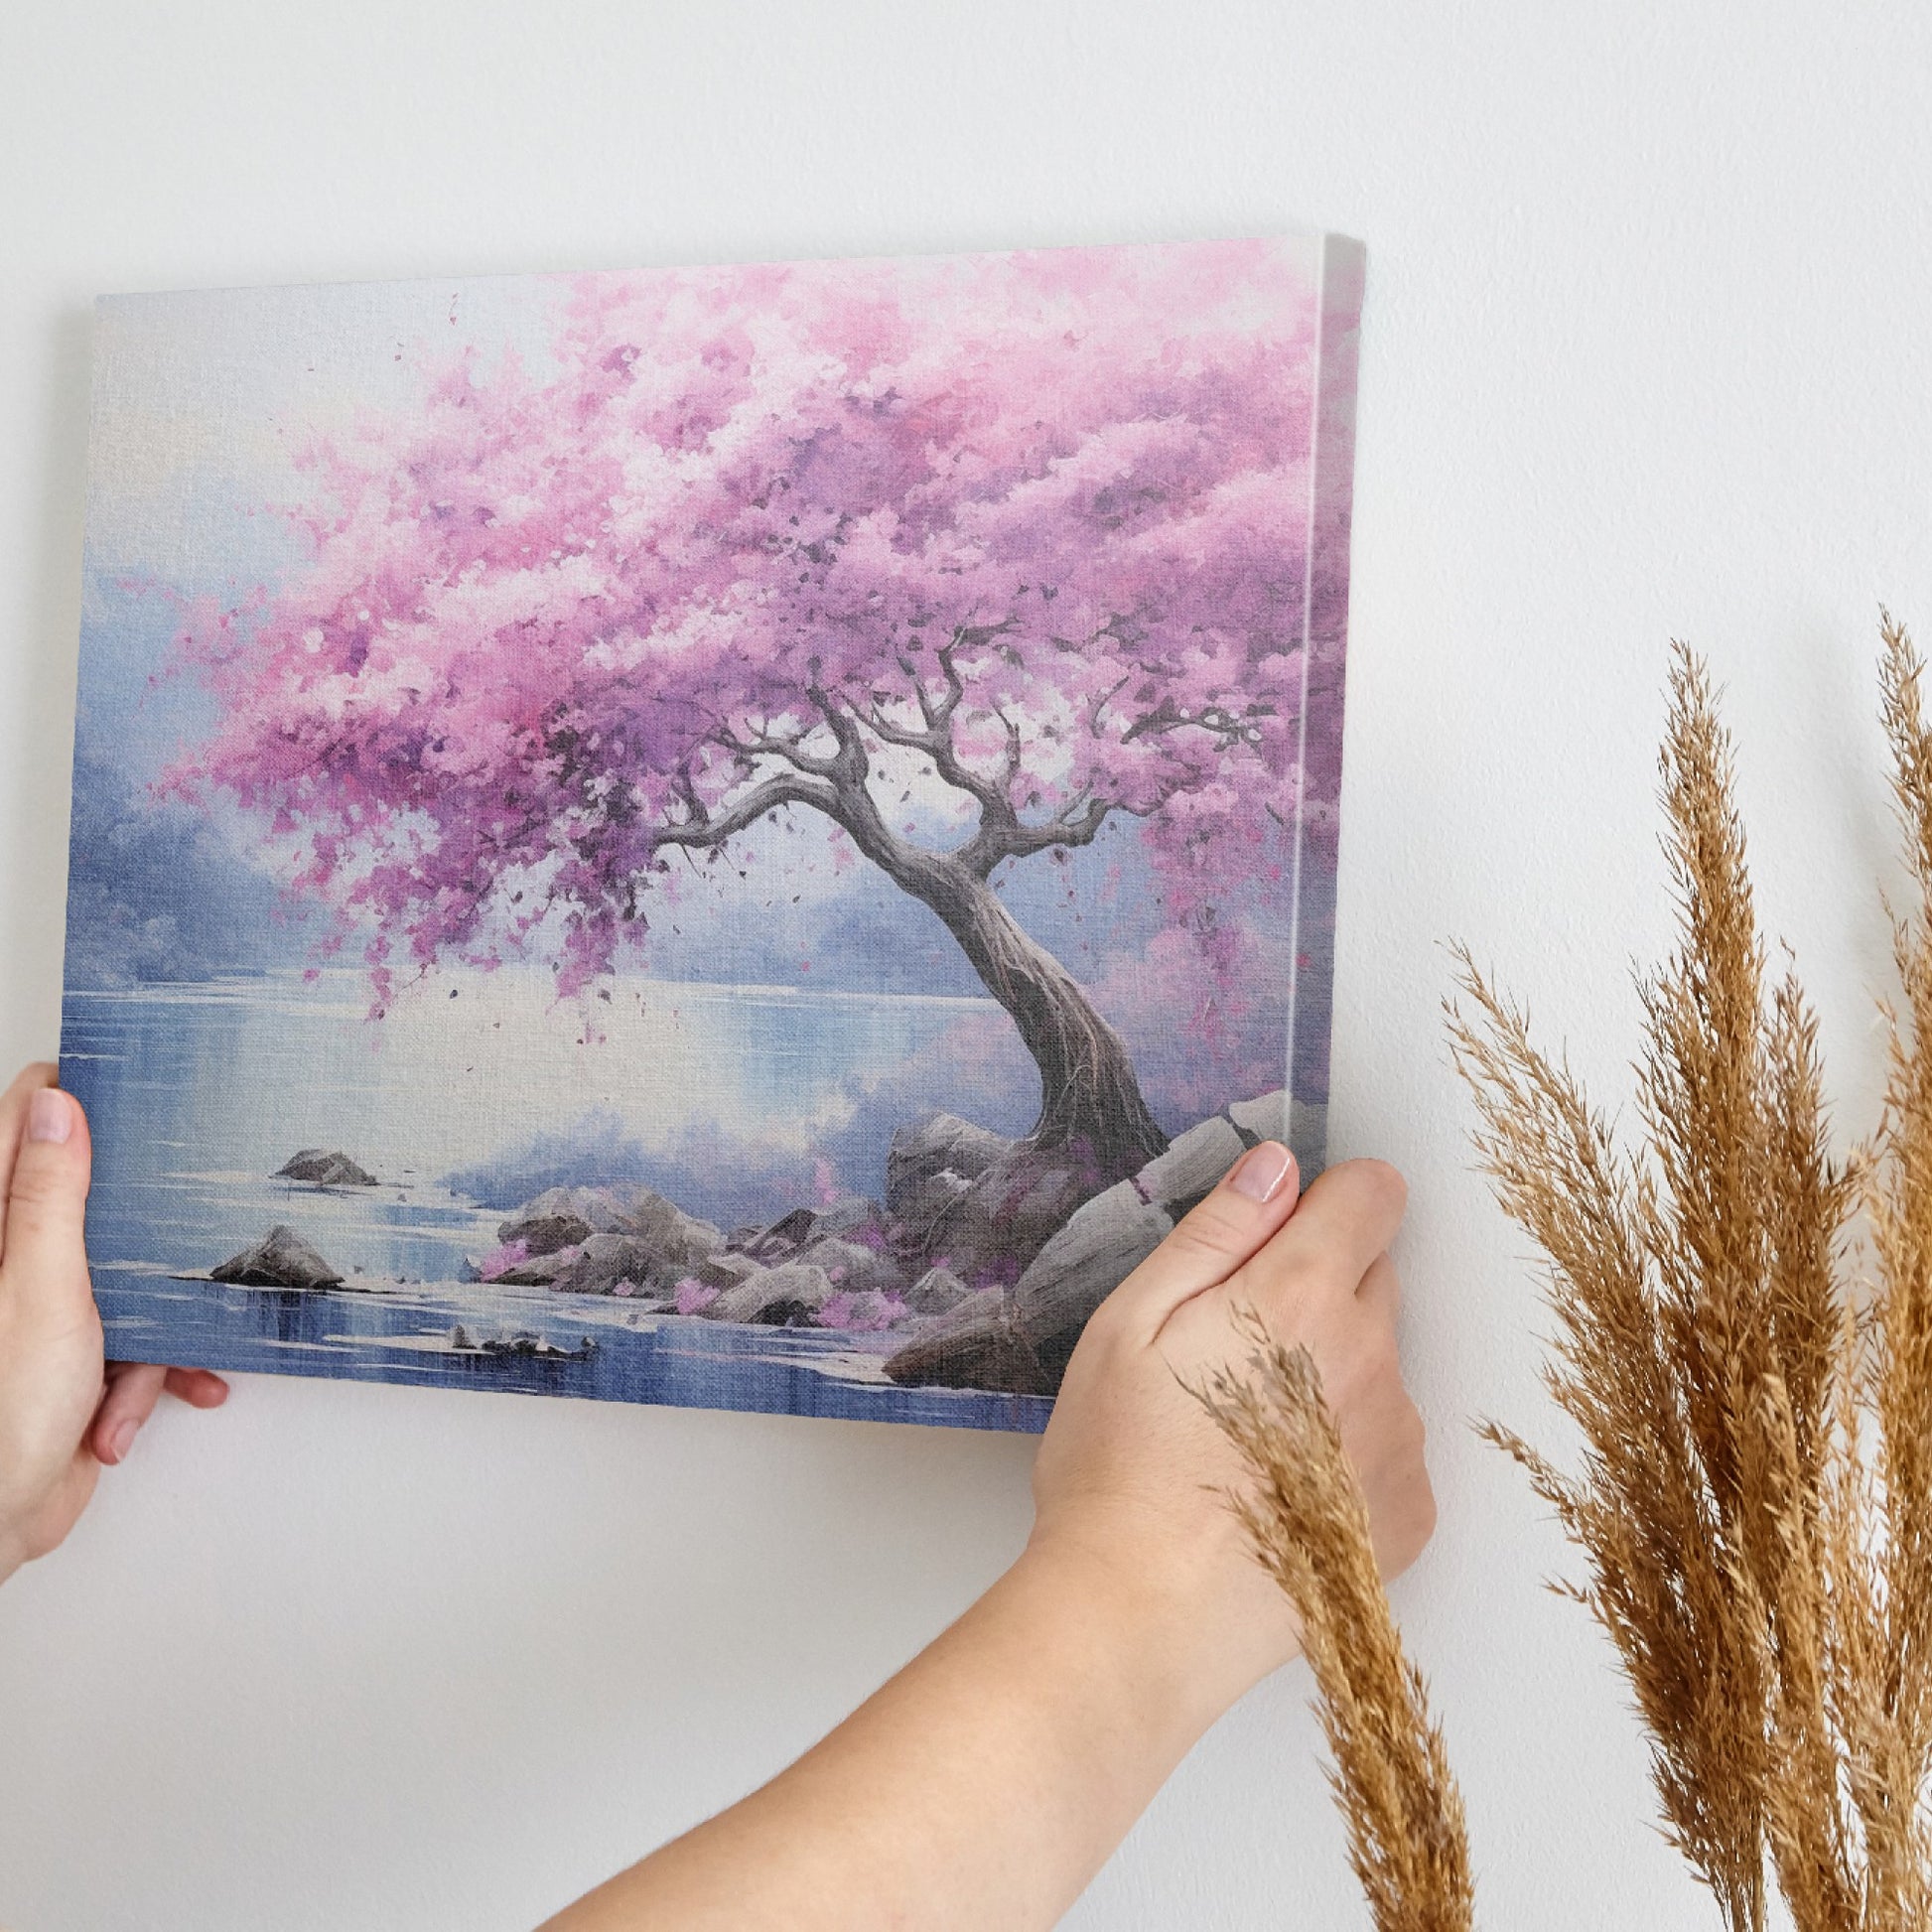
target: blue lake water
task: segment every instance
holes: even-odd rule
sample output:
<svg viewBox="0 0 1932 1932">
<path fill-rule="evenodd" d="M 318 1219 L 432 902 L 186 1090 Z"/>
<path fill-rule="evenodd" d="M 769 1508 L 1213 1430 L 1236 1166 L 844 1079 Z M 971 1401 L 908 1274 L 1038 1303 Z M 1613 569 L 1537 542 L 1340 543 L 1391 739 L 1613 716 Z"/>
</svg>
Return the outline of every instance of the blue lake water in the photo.
<svg viewBox="0 0 1932 1932">
<path fill-rule="evenodd" d="M 884 1378 L 882 1338 L 833 1331 L 748 1327 L 650 1314 L 622 1301 L 464 1283 L 464 1257 L 492 1247 L 501 1214 L 451 1192 L 436 1179 L 529 1132 L 565 1126 L 592 1103 L 663 1130 L 668 1096 L 681 1096 L 721 1135 L 836 1107 L 854 1078 L 887 1080 L 984 1004 L 710 987 L 644 987 L 600 1020 L 609 1033 L 593 1039 L 580 1013 L 506 974 L 462 983 L 467 1000 L 405 1003 L 373 1027 L 352 976 L 276 975 L 107 992 L 69 991 L 65 1014 L 62 1075 L 93 1119 L 97 1156 L 87 1239 L 111 1356 L 212 1367 L 1002 1430 L 1039 1430 L 1051 1406 L 1038 1398 L 894 1386 Z M 290 1222 L 349 1280 L 344 1290 L 305 1294 L 231 1288 L 192 1279 L 256 1240 L 275 1222 Z M 376 1188 L 323 1190 L 270 1177 L 291 1153 L 309 1146 L 345 1149 L 382 1180 Z M 459 1323 L 475 1338 L 527 1330 L 567 1350 L 598 1343 L 579 1360 L 461 1352 L 451 1345 Z"/>
</svg>

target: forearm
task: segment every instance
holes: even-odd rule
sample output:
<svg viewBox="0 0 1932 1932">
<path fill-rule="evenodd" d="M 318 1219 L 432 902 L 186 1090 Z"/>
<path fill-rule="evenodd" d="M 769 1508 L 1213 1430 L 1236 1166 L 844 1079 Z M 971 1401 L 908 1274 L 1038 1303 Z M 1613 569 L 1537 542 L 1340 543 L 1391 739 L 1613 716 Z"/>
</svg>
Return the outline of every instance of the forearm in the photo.
<svg viewBox="0 0 1932 1932">
<path fill-rule="evenodd" d="M 1068 1553 L 1033 1550 L 949 1629 L 812 1751 L 759 1792 L 645 1860 L 553 1921 L 549 1932 L 619 1932 L 619 1927 L 784 1928 L 789 1932 L 1050 1926 L 1062 1914 L 1219 1709 L 1219 1698 L 1200 1683 L 1193 1635 L 1175 1626 L 1176 1609 Z"/>
</svg>

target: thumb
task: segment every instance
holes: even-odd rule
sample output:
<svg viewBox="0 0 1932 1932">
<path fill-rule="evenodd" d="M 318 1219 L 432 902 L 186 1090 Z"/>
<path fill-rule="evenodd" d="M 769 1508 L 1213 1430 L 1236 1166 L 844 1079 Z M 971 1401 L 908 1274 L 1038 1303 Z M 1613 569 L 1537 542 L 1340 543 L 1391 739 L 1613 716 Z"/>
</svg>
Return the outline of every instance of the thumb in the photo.
<svg viewBox="0 0 1932 1932">
<path fill-rule="evenodd" d="M 72 1097 L 52 1086 L 40 1086 L 28 1093 L 17 1154 L 7 1187 L 4 1225 L 0 1232 L 0 1273 L 7 1296 L 34 1302 L 64 1302 L 76 1284 L 87 1283 L 84 1237 L 84 1210 L 90 1178 L 91 1146 L 83 1111 Z"/>
<path fill-rule="evenodd" d="M 1204 1290 L 1224 1282 L 1265 1245 L 1289 1219 L 1298 1205 L 1299 1172 L 1291 1151 L 1279 1142 L 1266 1142 L 1245 1152 L 1216 1186 L 1176 1224 L 1155 1252 L 1108 1298 L 1118 1319 L 1133 1320 L 1150 1339 L 1181 1305 Z"/>
</svg>

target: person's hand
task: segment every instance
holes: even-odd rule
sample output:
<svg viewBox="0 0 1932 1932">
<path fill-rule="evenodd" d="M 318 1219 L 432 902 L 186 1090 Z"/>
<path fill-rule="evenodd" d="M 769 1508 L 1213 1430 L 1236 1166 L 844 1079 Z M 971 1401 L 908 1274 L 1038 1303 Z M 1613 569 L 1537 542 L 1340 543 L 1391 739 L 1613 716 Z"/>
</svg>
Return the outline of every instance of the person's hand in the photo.
<svg viewBox="0 0 1932 1932">
<path fill-rule="evenodd" d="M 85 1117 L 78 1103 L 56 1087 L 57 1068 L 37 1064 L 26 1069 L 0 1099 L 0 1579 L 61 1544 L 91 1496 L 101 1465 L 121 1462 L 165 1388 L 198 1408 L 217 1407 L 227 1396 L 227 1383 L 210 1371 L 104 1362 L 102 1331 L 92 1293 L 84 1248 L 83 1217 L 92 1156 Z"/>
<path fill-rule="evenodd" d="M 630 1927 L 833 1929 L 998 1926 L 1026 1932 L 1055 1924 L 1175 1764 L 1231 1702 L 1298 1647 L 1294 1618 L 1218 1493 L 1242 1482 L 1239 1459 L 1186 1387 L 1253 1351 L 1232 1317 L 1250 1307 L 1283 1342 L 1307 1342 L 1366 1489 L 1383 1567 L 1391 1575 L 1419 1553 L 1435 1521 L 1418 1417 L 1395 1367 L 1395 1275 L 1386 1252 L 1401 1217 L 1404 1187 L 1392 1169 L 1365 1161 L 1330 1170 L 1300 1204 L 1286 1149 L 1256 1149 L 1094 1314 L 1075 1350 L 1035 1464 L 1036 1528 L 1022 1556 L 965 1613 L 811 1752 L 760 1790 L 611 1881 L 555 1919 L 545 1932 L 614 1932 Z"/>
<path fill-rule="evenodd" d="M 1223 1366 L 1240 1371 L 1254 1344 L 1235 1326 L 1237 1312 L 1251 1309 L 1279 1341 L 1308 1346 L 1321 1375 L 1323 1394 L 1365 1490 L 1383 1574 L 1392 1578 L 1417 1557 L 1435 1528 L 1435 1504 L 1423 1457 L 1424 1425 L 1402 1382 L 1394 1337 L 1399 1279 L 1387 1252 L 1402 1218 L 1407 1189 L 1394 1168 L 1368 1160 L 1331 1167 L 1298 1200 L 1298 1176 L 1289 1151 L 1272 1142 L 1252 1151 L 1092 1316 L 1072 1357 L 1035 1468 L 1036 1523 L 1028 1555 L 1081 1573 L 1113 1603 L 1141 1606 L 1170 1639 L 1209 1713 L 1216 1713 L 1297 1652 L 1297 1619 L 1255 1558 L 1222 1494 L 1245 1480 L 1238 1457 L 1190 1391 Z"/>
</svg>

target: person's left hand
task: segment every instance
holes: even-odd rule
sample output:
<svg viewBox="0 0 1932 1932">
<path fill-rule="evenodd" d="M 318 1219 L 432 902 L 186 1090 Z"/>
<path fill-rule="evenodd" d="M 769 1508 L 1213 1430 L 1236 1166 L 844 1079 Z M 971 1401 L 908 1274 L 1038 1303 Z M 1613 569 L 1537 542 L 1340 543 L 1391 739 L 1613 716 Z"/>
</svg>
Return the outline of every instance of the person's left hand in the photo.
<svg viewBox="0 0 1932 1932">
<path fill-rule="evenodd" d="M 57 1088 L 55 1066 L 30 1065 L 0 1098 L 0 1579 L 62 1543 L 91 1496 L 101 1466 L 121 1462 L 165 1388 L 197 1408 L 216 1408 L 229 1393 L 225 1381 L 206 1370 L 104 1362 L 102 1328 L 95 1307 L 84 1248 L 83 1215 L 91 1168 L 90 1139 L 81 1106 Z"/>
</svg>

